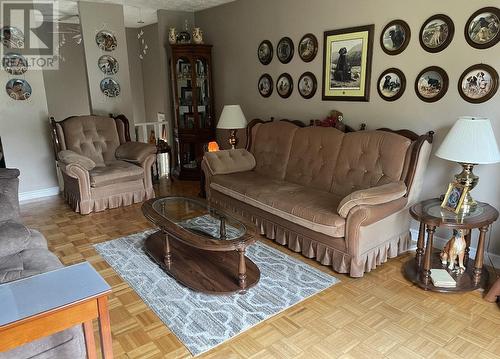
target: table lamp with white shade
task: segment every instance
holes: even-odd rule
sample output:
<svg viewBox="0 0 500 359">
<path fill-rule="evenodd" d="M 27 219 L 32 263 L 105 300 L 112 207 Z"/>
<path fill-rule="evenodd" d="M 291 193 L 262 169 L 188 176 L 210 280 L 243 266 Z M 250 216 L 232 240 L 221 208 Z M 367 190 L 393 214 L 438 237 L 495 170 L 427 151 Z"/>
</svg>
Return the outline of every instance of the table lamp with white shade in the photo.
<svg viewBox="0 0 500 359">
<path fill-rule="evenodd" d="M 247 121 L 239 105 L 225 105 L 221 114 L 217 127 L 219 129 L 229 129 L 230 131 L 229 143 L 230 143 L 232 149 L 234 149 L 238 141 L 236 137 L 236 129 L 243 129 L 247 127 Z"/>
<path fill-rule="evenodd" d="M 500 154 L 490 120 L 482 117 L 469 117 L 463 116 L 458 119 L 446 136 L 443 142 L 437 151 L 435 156 L 451 161 L 457 162 L 461 164 L 463 168 L 462 172 L 454 176 L 455 180 L 459 183 L 470 188 L 463 202 L 461 212 L 468 213 L 474 210 L 477 204 L 471 197 L 470 192 L 479 182 L 479 177 L 473 173 L 473 167 L 478 164 L 491 164 L 500 162 Z"/>
</svg>

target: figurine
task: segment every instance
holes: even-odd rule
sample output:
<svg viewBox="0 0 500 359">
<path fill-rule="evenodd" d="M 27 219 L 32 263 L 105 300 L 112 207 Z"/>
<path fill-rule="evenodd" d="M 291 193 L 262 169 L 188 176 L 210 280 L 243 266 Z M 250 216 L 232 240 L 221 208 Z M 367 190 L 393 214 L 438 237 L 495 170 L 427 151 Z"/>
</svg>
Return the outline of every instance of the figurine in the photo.
<svg viewBox="0 0 500 359">
<path fill-rule="evenodd" d="M 198 44 L 203 44 L 203 34 L 202 30 L 198 27 L 194 27 L 193 29 L 192 36 L 193 43 Z"/>
<path fill-rule="evenodd" d="M 441 261 L 443 265 L 448 264 L 448 269 L 453 270 L 455 266 L 455 260 L 458 256 L 458 262 L 459 266 L 458 270 L 460 274 L 461 273 L 466 270 L 463 261 L 464 261 L 465 249 L 466 249 L 465 232 L 464 230 L 454 230 L 453 235 L 450 239 L 446 244 L 440 254 Z"/>
<path fill-rule="evenodd" d="M 172 44 L 176 44 L 177 40 L 177 32 L 175 28 L 173 27 L 172 26 L 169 30 L 168 37 L 169 43 Z"/>
</svg>

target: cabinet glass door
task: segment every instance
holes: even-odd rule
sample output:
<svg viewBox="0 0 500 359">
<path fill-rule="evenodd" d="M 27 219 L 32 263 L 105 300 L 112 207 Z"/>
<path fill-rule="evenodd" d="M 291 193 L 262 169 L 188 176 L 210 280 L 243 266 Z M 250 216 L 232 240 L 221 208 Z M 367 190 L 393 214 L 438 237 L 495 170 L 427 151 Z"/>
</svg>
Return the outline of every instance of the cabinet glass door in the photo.
<svg viewBox="0 0 500 359">
<path fill-rule="evenodd" d="M 213 127 L 211 113 L 211 89 L 209 69 L 208 62 L 206 58 L 201 57 L 195 59 L 196 83 L 197 110 L 199 123 L 199 128 L 206 129 Z"/>
<path fill-rule="evenodd" d="M 179 129 L 195 129 L 196 126 L 195 121 L 193 88 L 192 69 L 192 65 L 188 58 L 181 58 L 177 60 L 176 66 L 177 86 L 177 92 L 179 99 L 179 106 L 178 110 L 179 114 L 178 125 Z"/>
</svg>

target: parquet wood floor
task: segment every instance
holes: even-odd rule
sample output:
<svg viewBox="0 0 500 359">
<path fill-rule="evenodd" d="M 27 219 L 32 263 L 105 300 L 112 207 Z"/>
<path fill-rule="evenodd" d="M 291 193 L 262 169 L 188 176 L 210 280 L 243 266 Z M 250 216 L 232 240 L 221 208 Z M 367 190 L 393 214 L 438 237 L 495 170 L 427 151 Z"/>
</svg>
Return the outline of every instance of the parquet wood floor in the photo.
<svg viewBox="0 0 500 359">
<path fill-rule="evenodd" d="M 461 294 L 443 294 L 426 292 L 414 286 L 404 279 L 401 273 L 402 264 L 410 254 L 393 259 L 360 279 L 354 279 L 334 272 L 330 269 L 263 238 L 262 241 L 339 278 L 342 282 L 260 324 L 201 356 L 205 358 L 379 358 L 500 358 L 500 310 L 498 305 L 485 302 L 480 291 Z M 47 238 L 51 250 L 67 265 L 88 260 L 114 289 L 110 299 L 110 311 L 115 357 L 120 359 L 131 358 L 190 358 L 190 354 L 181 343 L 132 290 L 95 251 L 91 245 L 151 228 L 151 224 L 144 218 L 138 205 L 82 216 L 71 211 L 60 197 L 50 198 L 21 205 L 24 223 L 40 230 Z M 194 182 L 161 183 L 158 193 L 197 196 L 199 183 Z"/>
</svg>

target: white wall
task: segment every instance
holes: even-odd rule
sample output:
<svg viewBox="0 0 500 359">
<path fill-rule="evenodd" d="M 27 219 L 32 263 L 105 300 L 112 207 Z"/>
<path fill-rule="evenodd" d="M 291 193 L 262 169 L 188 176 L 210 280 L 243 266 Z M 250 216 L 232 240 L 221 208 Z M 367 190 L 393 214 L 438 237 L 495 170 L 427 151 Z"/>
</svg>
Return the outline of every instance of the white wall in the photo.
<svg viewBox="0 0 500 359">
<path fill-rule="evenodd" d="M 126 115 L 132 124 L 134 123 L 133 109 L 130 82 L 128 57 L 126 36 L 124 22 L 123 9 L 122 5 L 85 2 L 79 2 L 79 12 L 85 51 L 86 63 L 89 86 L 91 109 L 94 114 L 105 115 L 122 113 Z M 103 78 L 108 77 L 98 68 L 98 58 L 105 54 L 111 55 L 118 60 L 120 67 L 119 72 L 115 75 L 109 76 L 116 80 L 120 85 L 121 91 L 120 95 L 114 98 L 110 98 L 104 95 L 100 89 L 100 83 Z M 95 36 L 101 30 L 108 30 L 114 33 L 117 39 L 117 46 L 114 51 L 108 52 L 99 49 L 95 40 Z"/>
<path fill-rule="evenodd" d="M 305 1 L 299 0 L 240 0 L 200 12 L 195 13 L 196 24 L 204 30 L 206 42 L 213 44 L 215 99 L 218 114 L 224 104 L 240 103 L 248 119 L 276 117 L 300 120 L 308 123 L 310 119 L 324 118 L 333 108 L 342 111 L 347 123 L 355 127 L 364 122 L 370 130 L 380 127 L 407 128 L 421 134 L 429 130 L 436 131 L 434 152 L 459 115 L 479 115 L 491 118 L 497 138 L 500 142 L 500 90 L 493 99 L 483 104 L 469 104 L 458 95 L 457 83 L 462 72 L 471 64 L 486 63 L 500 71 L 500 45 L 484 50 L 474 49 L 467 44 L 463 35 L 465 23 L 471 14 L 481 7 L 499 5 L 498 0 L 436 0 L 404 1 L 382 0 L 373 1 L 353 0 L 347 2 L 324 0 Z M 370 102 L 321 101 L 321 87 L 324 31 L 363 25 L 375 24 L 374 44 Z M 275 47 L 281 37 L 288 36 L 292 38 L 296 46 L 301 37 L 308 32 L 315 33 L 320 45 L 317 57 L 310 63 L 304 63 L 296 53 L 290 64 L 281 64 L 276 58 L 267 66 L 261 65 L 257 58 L 257 47 L 262 40 L 269 39 Z M 421 47 L 418 40 L 418 33 L 423 22 L 429 17 L 442 12 L 452 18 L 456 29 L 454 39 L 448 48 L 437 54 L 426 53 Z M 413 89 L 416 76 L 424 68 L 431 65 L 441 66 L 447 71 L 450 81 L 448 93 L 438 103 L 425 103 L 418 99 Z M 409 24 L 412 33 L 409 46 L 402 54 L 395 56 L 386 55 L 379 46 L 380 32 L 388 22 L 395 19 L 403 19 Z M 453 174 L 459 171 L 459 165 L 438 159 L 433 154 L 427 172 L 422 198 L 435 197 L 444 192 Z M 402 98 L 392 103 L 382 100 L 376 92 L 376 82 L 381 72 L 390 67 L 397 67 L 403 71 L 407 79 L 407 88 Z M 476 199 L 488 202 L 500 209 L 500 188 L 497 181 L 500 176 L 500 164 L 477 167 L 476 173 L 482 178 L 472 194 Z M 257 80 L 265 72 L 270 73 L 275 81 L 281 72 L 289 72 L 294 80 L 294 91 L 289 99 L 282 99 L 274 92 L 270 98 L 262 98 L 257 91 Z M 319 88 L 314 98 L 307 100 L 301 98 L 296 89 L 296 81 L 304 71 L 311 71 L 317 76 Z M 491 249 L 500 254 L 500 241 L 492 240 L 500 234 L 500 224 L 493 227 Z"/>
<path fill-rule="evenodd" d="M 142 64 L 144 60 L 139 59 L 139 54 L 141 49 L 138 37 L 138 33 L 142 29 L 138 28 L 127 28 L 126 31 L 127 48 L 128 52 L 129 70 L 131 89 L 131 93 L 133 108 L 133 117 L 135 123 L 146 122 L 143 80 L 143 71 Z M 151 46 L 149 42 L 147 46 Z"/>
</svg>

